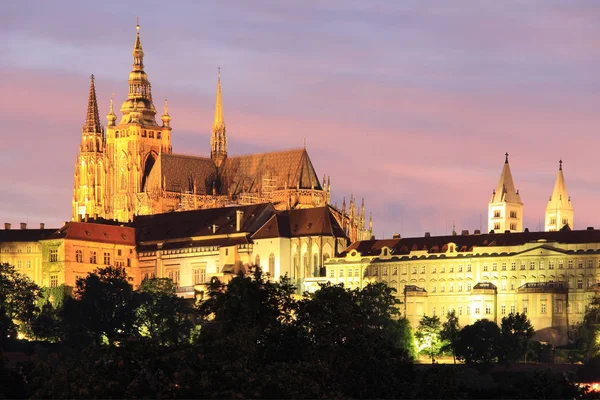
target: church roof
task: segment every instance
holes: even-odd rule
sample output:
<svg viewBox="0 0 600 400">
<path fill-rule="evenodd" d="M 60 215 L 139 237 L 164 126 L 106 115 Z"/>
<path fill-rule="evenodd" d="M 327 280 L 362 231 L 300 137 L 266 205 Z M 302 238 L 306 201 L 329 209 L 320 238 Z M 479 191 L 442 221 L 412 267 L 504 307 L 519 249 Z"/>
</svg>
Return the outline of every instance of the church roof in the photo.
<svg viewBox="0 0 600 400">
<path fill-rule="evenodd" d="M 318 236 L 347 237 L 344 232 L 333 215 L 329 206 L 322 207 L 281 211 L 271 217 L 252 237 L 252 239 L 259 239 L 281 237 L 295 237 Z"/>
<path fill-rule="evenodd" d="M 506 202 L 509 203 L 517 203 L 522 204 L 522 202 L 519 193 L 516 191 L 511 172 L 510 167 L 508 160 L 508 154 L 507 152 L 505 161 L 499 181 L 497 187 L 494 192 L 490 201 L 490 203 Z"/>
<path fill-rule="evenodd" d="M 150 242 L 185 241 L 191 242 L 193 238 L 205 237 L 207 240 L 216 235 L 229 239 L 227 235 L 237 233 L 236 226 L 237 211 L 243 211 L 241 233 L 253 233 L 261 227 L 275 211 L 274 207 L 269 203 L 244 206 L 226 207 L 186 211 L 140 216 L 136 216 L 132 224 L 135 228 L 138 243 L 143 244 Z"/>
<path fill-rule="evenodd" d="M 216 169 L 213 162 L 210 158 L 192 156 L 177 154 L 172 154 L 162 153 L 159 156 L 155 165 L 150 173 L 150 181 L 154 182 L 158 185 L 166 184 L 166 190 L 173 192 L 188 192 L 193 193 L 196 185 L 196 194 L 212 194 L 212 190 L 213 182 L 216 177 Z"/>
<path fill-rule="evenodd" d="M 275 189 L 293 188 L 309 189 L 313 188 L 318 189 L 322 188 L 306 149 L 289 150 L 229 157 L 225 161 L 222 179 L 226 190 L 233 195 L 246 192 L 266 191 L 270 188 Z"/>
<path fill-rule="evenodd" d="M 560 161 L 560 165 L 552 195 L 550 198 L 547 206 L 547 210 L 556 210 L 560 209 L 573 210 L 570 198 L 567 193 L 563 172 L 562 167 L 562 161 Z"/>
</svg>

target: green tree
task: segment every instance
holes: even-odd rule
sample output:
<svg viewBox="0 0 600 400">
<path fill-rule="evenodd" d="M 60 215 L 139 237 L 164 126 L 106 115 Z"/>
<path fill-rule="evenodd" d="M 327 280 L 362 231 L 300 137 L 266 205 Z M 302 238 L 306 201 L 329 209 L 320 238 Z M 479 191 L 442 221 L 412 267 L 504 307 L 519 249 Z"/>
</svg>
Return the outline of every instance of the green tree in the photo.
<svg viewBox="0 0 600 400">
<path fill-rule="evenodd" d="M 96 270 L 84 278 L 77 280 L 74 300 L 66 298 L 63 307 L 63 317 L 67 330 L 66 335 L 68 339 L 85 342 L 81 335 L 87 335 L 97 346 L 105 342 L 113 344 L 135 334 L 134 326 L 135 316 L 134 292 L 124 268 L 108 266 Z"/>
<path fill-rule="evenodd" d="M 455 310 L 452 310 L 447 313 L 447 319 L 442 325 L 442 329 L 440 333 L 441 340 L 443 340 L 444 344 L 442 347 L 442 351 L 450 351 L 452 352 L 454 364 L 456 364 L 456 346 L 458 338 L 458 334 L 460 330 L 459 322 Z"/>
<path fill-rule="evenodd" d="M 441 337 L 441 332 L 442 328 L 440 320 L 438 316 L 427 317 L 429 316 L 423 316 L 419 323 L 419 324 L 415 333 L 415 337 L 419 344 L 419 349 L 421 353 L 431 356 L 432 365 L 435 361 L 435 356 L 441 352 L 441 348 L 443 344 Z"/>
<path fill-rule="evenodd" d="M 347 290 L 343 285 L 334 285 L 326 283 L 313 293 L 305 293 L 305 297 L 300 301 L 297 316 L 297 322 L 308 342 L 304 352 L 304 359 L 315 365 L 323 365 L 328 374 L 327 383 L 337 390 L 344 393 L 342 397 L 365 398 L 401 398 L 407 396 L 412 377 L 411 358 L 406 350 L 408 346 L 399 344 L 398 328 L 409 326 L 403 322 L 398 323 L 398 301 L 394 295 L 395 290 L 382 283 L 370 284 L 362 289 Z"/>
<path fill-rule="evenodd" d="M 585 354 L 585 358 L 588 359 L 600 354 L 600 347 L 598 344 L 598 338 L 600 335 L 600 296 L 596 295 L 592 299 L 588 305 L 584 317 L 583 322 L 577 326 L 577 332 L 576 336 L 578 336 L 582 349 Z"/>
<path fill-rule="evenodd" d="M 2 341 L 6 340 L 7 335 L 15 335 L 17 331 L 26 335 L 31 335 L 31 327 L 38 310 L 36 303 L 40 296 L 41 288 L 37 285 L 26 276 L 16 271 L 15 267 L 6 263 L 0 264 L 0 334 L 2 335 L 0 339 L 0 346 L 2 346 Z"/>
<path fill-rule="evenodd" d="M 59 313 L 48 300 L 42 307 L 40 312 L 35 318 L 32 324 L 32 334 L 39 340 L 44 340 L 52 342 L 59 341 L 62 336 L 62 322 L 60 318 Z"/>
<path fill-rule="evenodd" d="M 502 318 L 501 325 L 501 335 L 500 352 L 505 363 L 513 363 L 523 358 L 526 360 L 526 355 L 535 331 L 530 321 L 525 313 L 511 313 L 507 316 Z"/>
<path fill-rule="evenodd" d="M 456 355 L 458 359 L 464 360 L 466 364 L 489 363 L 496 359 L 498 351 L 498 343 L 500 339 L 500 330 L 496 323 L 487 319 L 483 319 L 475 322 L 474 324 L 465 326 L 459 333 L 456 344 Z"/>
<path fill-rule="evenodd" d="M 176 287 L 172 280 L 167 278 L 145 279 L 139 287 L 136 314 L 136 325 L 143 337 L 147 337 L 154 343 L 164 346 L 178 345 L 189 341 L 192 324 L 189 317 L 191 312 L 188 302 L 176 295 Z"/>
</svg>

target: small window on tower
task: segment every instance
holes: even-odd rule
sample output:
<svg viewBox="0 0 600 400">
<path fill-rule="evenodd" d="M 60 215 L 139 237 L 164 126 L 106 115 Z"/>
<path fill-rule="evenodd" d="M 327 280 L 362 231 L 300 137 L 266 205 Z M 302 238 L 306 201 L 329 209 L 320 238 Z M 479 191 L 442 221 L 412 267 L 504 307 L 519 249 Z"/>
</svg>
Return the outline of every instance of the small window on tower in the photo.
<svg viewBox="0 0 600 400">
<path fill-rule="evenodd" d="M 495 210 L 494 213 L 494 218 L 500 218 L 501 215 L 499 210 Z"/>
<path fill-rule="evenodd" d="M 494 230 L 499 230 L 500 228 L 500 223 L 494 223 Z"/>
<path fill-rule="evenodd" d="M 146 137 L 147 136 L 147 132 L 145 129 L 142 133 L 142 137 Z"/>
</svg>

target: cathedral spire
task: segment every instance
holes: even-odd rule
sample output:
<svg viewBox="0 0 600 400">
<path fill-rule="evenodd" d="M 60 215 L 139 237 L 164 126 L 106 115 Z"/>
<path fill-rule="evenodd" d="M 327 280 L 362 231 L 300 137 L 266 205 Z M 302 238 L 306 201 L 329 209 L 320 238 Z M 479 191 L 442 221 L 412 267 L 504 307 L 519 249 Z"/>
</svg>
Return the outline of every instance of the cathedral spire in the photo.
<svg viewBox="0 0 600 400">
<path fill-rule="evenodd" d="M 90 84 L 88 104 L 86 119 L 85 123 L 83 126 L 83 132 L 88 134 L 92 133 L 101 134 L 103 133 L 103 129 L 100 121 L 98 108 L 95 88 L 95 84 L 94 75 L 92 74 L 90 78 Z"/>
<path fill-rule="evenodd" d="M 211 157 L 217 167 L 221 166 L 227 156 L 227 149 L 226 126 L 224 121 L 223 112 L 220 73 L 220 66 L 218 69 L 218 76 L 215 109 L 215 113 L 212 131 L 211 144 Z"/>
<path fill-rule="evenodd" d="M 545 230 L 548 231 L 560 230 L 567 224 L 572 230 L 573 224 L 574 210 L 569 196 L 568 195 L 565 183 L 562 165 L 563 163 L 561 159 L 559 162 L 559 168 L 553 191 L 548 203 L 546 210 Z"/>
</svg>

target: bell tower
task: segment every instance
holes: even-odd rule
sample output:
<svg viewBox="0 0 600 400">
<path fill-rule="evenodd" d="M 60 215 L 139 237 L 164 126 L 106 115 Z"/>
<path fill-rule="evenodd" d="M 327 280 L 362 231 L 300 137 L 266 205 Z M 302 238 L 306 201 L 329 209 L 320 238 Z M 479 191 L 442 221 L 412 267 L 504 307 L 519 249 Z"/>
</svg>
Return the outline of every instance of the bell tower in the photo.
<svg viewBox="0 0 600 400">
<path fill-rule="evenodd" d="M 94 75 L 91 75 L 86 121 L 83 125 L 80 147 L 76 161 L 74 177 L 74 192 L 72 206 L 72 220 L 77 220 L 89 216 L 105 216 L 105 191 L 106 181 L 104 157 L 105 140 L 103 127 L 100 122 L 95 87 Z"/>
<path fill-rule="evenodd" d="M 559 162 L 559 168 L 553 192 L 549 199 L 549 201 L 546 209 L 545 222 L 545 231 L 554 231 L 562 229 L 562 228 L 567 225 L 573 230 L 573 224 L 574 212 L 570 197 L 568 195 L 565 184 L 562 166 L 563 163 L 561 159 Z"/>
<path fill-rule="evenodd" d="M 156 110 L 153 102 L 152 91 L 152 86 L 144 69 L 144 53 L 140 36 L 140 27 L 139 22 L 136 26 L 136 36 L 132 53 L 133 63 L 128 82 L 128 95 L 120 109 L 122 115 L 120 121 L 116 123 L 118 118 L 114 112 L 111 99 L 111 109 L 107 117 L 108 122 L 106 135 L 107 157 L 110 161 L 109 172 L 109 189 L 111 193 L 110 217 L 125 222 L 132 219 L 134 215 L 152 213 L 153 209 L 143 209 L 141 205 L 149 188 L 148 176 L 158 158 L 161 153 L 171 153 L 171 118 L 165 103 L 165 113 L 162 117 L 162 125 L 158 125 L 156 121 Z"/>
<path fill-rule="evenodd" d="M 497 187 L 494 191 L 488 207 L 488 231 L 493 231 L 496 233 L 504 233 L 505 231 L 516 232 L 523 232 L 523 203 L 518 192 L 515 188 L 508 159 L 508 153 L 506 153 L 505 161 Z"/>
</svg>

